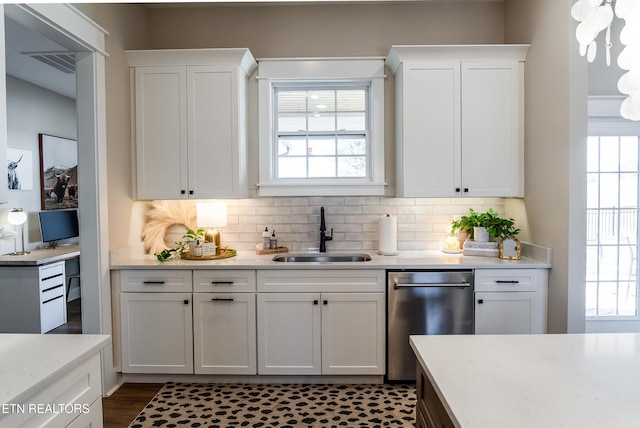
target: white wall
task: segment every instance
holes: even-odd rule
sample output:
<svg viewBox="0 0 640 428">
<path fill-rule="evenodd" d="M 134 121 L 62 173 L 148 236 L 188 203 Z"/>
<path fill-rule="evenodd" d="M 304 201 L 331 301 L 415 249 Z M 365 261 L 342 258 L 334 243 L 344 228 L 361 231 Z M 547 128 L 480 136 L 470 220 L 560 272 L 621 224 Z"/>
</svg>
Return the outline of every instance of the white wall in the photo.
<svg viewBox="0 0 640 428">
<path fill-rule="evenodd" d="M 527 58 L 525 73 L 525 200 L 509 200 L 505 206 L 508 214 L 522 224 L 536 244 L 552 248 L 553 256 L 549 285 L 548 327 L 549 333 L 584 332 L 585 224 L 586 192 L 585 172 L 586 168 L 587 68 L 585 59 L 578 56 L 578 46 L 575 40 L 575 25 L 570 16 L 571 0 L 506 0 L 506 40 L 510 43 L 528 42 L 532 45 Z"/>
<path fill-rule="evenodd" d="M 8 132 L 7 147 L 28 151 L 32 153 L 31 177 L 32 185 L 32 190 L 10 190 L 8 196 L 8 203 L 1 208 L 0 215 L 0 225 L 8 225 L 5 214 L 13 208 L 23 208 L 28 214 L 28 219 L 25 225 L 25 248 L 30 250 L 41 244 L 37 212 L 41 210 L 39 152 L 38 134 L 42 133 L 76 140 L 77 130 L 76 107 L 75 100 L 66 97 L 7 75 L 7 116 Z M 14 250 L 15 241 L 0 240 L 0 255 Z"/>
</svg>

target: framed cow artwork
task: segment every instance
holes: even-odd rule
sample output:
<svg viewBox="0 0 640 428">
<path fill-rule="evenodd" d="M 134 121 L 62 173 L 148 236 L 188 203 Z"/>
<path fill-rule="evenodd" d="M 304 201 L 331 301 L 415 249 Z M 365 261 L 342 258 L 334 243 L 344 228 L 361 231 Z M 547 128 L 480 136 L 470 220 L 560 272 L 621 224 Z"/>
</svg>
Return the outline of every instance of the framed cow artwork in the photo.
<svg viewBox="0 0 640 428">
<path fill-rule="evenodd" d="M 8 190 L 33 190 L 33 152 L 31 151 L 12 148 L 7 148 L 7 171 L 8 177 L 7 181 L 8 185 Z"/>
<path fill-rule="evenodd" d="M 41 210 L 69 209 L 78 207 L 78 188 L 77 173 L 78 161 L 77 140 L 63 138 L 39 133 L 40 167 L 41 202 Z"/>
</svg>

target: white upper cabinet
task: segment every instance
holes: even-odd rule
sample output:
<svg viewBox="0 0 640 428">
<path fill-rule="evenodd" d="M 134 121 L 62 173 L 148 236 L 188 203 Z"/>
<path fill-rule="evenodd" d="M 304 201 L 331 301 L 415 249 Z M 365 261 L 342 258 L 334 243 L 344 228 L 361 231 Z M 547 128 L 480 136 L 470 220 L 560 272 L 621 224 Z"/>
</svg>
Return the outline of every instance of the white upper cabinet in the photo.
<svg viewBox="0 0 640 428">
<path fill-rule="evenodd" d="M 396 158 L 397 184 L 396 195 L 400 197 L 524 197 L 523 165 L 524 145 L 523 111 L 524 107 L 524 61 L 529 45 L 481 45 L 475 46 L 392 46 L 385 64 L 394 72 L 396 85 Z"/>
<path fill-rule="evenodd" d="M 248 196 L 247 167 L 247 80 L 258 66 L 248 49 L 199 49 L 184 50 L 127 51 L 127 56 L 131 70 L 133 126 L 133 138 L 135 142 L 135 174 L 134 195 L 135 199 L 177 199 L 242 198 Z"/>
</svg>

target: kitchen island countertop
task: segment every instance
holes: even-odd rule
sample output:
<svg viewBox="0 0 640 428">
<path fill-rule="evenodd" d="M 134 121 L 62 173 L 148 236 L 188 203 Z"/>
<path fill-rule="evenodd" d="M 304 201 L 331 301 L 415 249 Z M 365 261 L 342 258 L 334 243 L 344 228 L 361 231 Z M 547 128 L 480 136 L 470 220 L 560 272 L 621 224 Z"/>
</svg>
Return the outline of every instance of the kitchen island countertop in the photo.
<svg viewBox="0 0 640 428">
<path fill-rule="evenodd" d="M 435 250 L 413 251 L 400 251 L 398 255 L 392 256 L 379 255 L 375 250 L 347 251 L 330 251 L 325 254 L 366 253 L 372 257 L 372 261 L 362 262 L 303 263 L 290 263 L 276 262 L 272 260 L 275 254 L 259 255 L 252 251 L 238 251 L 235 257 L 216 260 L 172 260 L 162 263 L 158 262 L 155 256 L 144 253 L 141 247 L 137 246 L 125 247 L 111 250 L 111 270 L 128 269 L 154 269 L 159 267 L 169 269 L 308 269 L 312 267 L 336 269 L 437 269 L 513 268 L 547 269 L 551 267 L 551 259 L 550 250 L 545 248 L 523 243 L 523 256 L 521 260 L 503 260 L 496 257 L 466 256 L 459 254 L 449 254 Z M 292 251 L 288 254 L 299 254 L 304 252 Z"/>
<path fill-rule="evenodd" d="M 105 335 L 7 334 L 0 334 L 0 405 L 14 403 L 20 403 L 53 382 L 67 372 L 98 352 L 104 347 L 111 343 L 111 336 Z"/>
<path fill-rule="evenodd" d="M 630 333 L 611 334 L 503 335 L 411 336 L 410 341 L 419 362 L 454 424 L 464 428 L 483 427 L 517 427 L 522 428 L 555 427 L 618 427 L 637 426 L 640 397 L 640 334 Z"/>
</svg>

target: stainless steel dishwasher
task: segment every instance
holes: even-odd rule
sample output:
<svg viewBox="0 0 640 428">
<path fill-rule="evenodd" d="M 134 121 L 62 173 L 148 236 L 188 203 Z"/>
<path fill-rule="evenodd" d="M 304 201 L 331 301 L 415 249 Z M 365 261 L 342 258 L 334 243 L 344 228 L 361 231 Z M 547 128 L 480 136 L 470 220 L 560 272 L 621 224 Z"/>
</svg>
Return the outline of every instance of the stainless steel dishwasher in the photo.
<svg viewBox="0 0 640 428">
<path fill-rule="evenodd" d="M 473 272 L 469 270 L 449 270 L 447 271 L 387 271 L 387 380 L 392 381 L 412 381 L 416 379 L 416 359 L 409 343 L 409 335 L 418 335 L 473 334 Z"/>
</svg>

